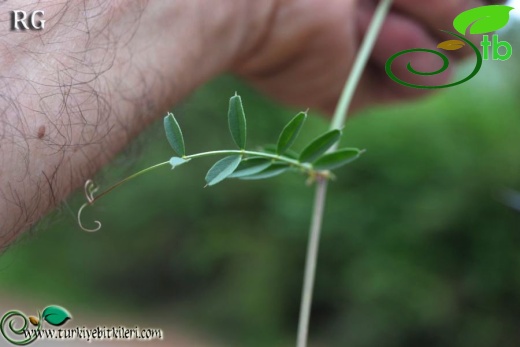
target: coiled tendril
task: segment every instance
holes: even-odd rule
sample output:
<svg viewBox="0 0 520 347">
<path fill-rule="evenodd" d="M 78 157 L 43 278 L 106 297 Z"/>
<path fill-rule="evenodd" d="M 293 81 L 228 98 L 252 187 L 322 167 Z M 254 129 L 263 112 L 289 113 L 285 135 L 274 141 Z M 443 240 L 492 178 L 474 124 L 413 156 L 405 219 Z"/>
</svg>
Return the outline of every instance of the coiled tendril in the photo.
<svg viewBox="0 0 520 347">
<path fill-rule="evenodd" d="M 87 228 L 82 224 L 81 219 L 81 215 L 84 208 L 93 204 L 95 200 L 94 195 L 99 189 L 95 184 L 93 180 L 90 179 L 85 182 L 84 191 L 87 202 L 82 205 L 78 211 L 77 217 L 78 223 L 81 229 L 87 232 L 96 232 L 100 230 L 102 226 L 101 222 L 97 220 L 93 222 L 98 226 L 96 228 L 92 229 Z"/>
</svg>

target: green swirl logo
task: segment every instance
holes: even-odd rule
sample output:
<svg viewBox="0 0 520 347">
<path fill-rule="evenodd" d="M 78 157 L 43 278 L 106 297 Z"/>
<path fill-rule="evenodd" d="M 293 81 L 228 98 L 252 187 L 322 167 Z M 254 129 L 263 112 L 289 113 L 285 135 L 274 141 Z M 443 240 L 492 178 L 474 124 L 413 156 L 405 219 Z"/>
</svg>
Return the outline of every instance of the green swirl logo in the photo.
<svg viewBox="0 0 520 347">
<path fill-rule="evenodd" d="M 41 315 L 36 319 L 31 320 L 20 311 L 10 311 L 5 314 L 0 322 L 0 330 L 3 336 L 6 340 L 12 344 L 20 346 L 28 345 L 36 340 L 36 335 L 32 335 L 27 338 L 25 333 L 29 326 L 29 322 L 37 323 L 35 331 L 41 331 Z M 21 337 L 19 340 L 15 340 L 12 335 Z M 21 321 L 22 324 L 18 325 Z M 11 335 L 7 333 L 9 331 Z"/>
<path fill-rule="evenodd" d="M 396 59 L 406 54 L 419 52 L 436 55 L 442 60 L 443 64 L 441 68 L 435 71 L 425 72 L 414 69 L 411 62 L 408 62 L 407 69 L 410 73 L 421 76 L 431 76 L 440 74 L 447 70 L 450 64 L 449 58 L 441 52 L 430 49 L 421 48 L 411 49 L 399 52 L 391 56 L 386 63 L 385 68 L 387 75 L 395 82 L 408 87 L 422 89 L 438 89 L 452 87 L 467 82 L 477 75 L 481 68 L 484 60 L 489 60 L 489 49 L 491 46 L 493 60 L 508 60 L 512 54 L 512 46 L 507 42 L 498 40 L 498 36 L 494 34 L 492 43 L 486 35 L 481 44 L 484 50 L 484 57 L 481 53 L 478 47 L 466 38 L 467 30 L 472 35 L 485 34 L 490 33 L 502 28 L 509 22 L 510 16 L 510 12 L 514 7 L 502 5 L 489 5 L 475 8 L 464 12 L 455 18 L 454 23 L 454 27 L 459 34 L 449 31 L 441 30 L 458 39 L 449 40 L 441 43 L 436 47 L 448 51 L 454 51 L 467 46 L 471 47 L 476 57 L 476 63 L 474 69 L 467 77 L 455 82 L 439 86 L 421 85 L 407 82 L 396 76 L 392 69 L 392 67 Z M 501 53 L 500 48 L 505 48 L 505 54 Z"/>
<path fill-rule="evenodd" d="M 0 321 L 0 332 L 7 341 L 12 344 L 18 346 L 25 346 L 34 342 L 38 337 L 38 332 L 41 331 L 43 322 L 45 321 L 49 324 L 55 326 L 61 326 L 67 321 L 72 318 L 71 314 L 65 309 L 59 306 L 52 305 L 45 308 L 42 313 L 38 312 L 38 316 L 27 316 L 22 312 L 14 310 L 7 312 Z M 30 324 L 35 328 L 29 330 Z"/>
</svg>

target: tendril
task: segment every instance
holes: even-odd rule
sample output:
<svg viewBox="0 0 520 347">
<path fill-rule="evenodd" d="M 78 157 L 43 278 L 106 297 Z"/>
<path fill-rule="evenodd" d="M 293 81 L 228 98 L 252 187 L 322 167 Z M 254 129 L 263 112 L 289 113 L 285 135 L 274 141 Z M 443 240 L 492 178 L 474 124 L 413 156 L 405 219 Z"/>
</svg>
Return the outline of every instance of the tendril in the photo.
<svg viewBox="0 0 520 347">
<path fill-rule="evenodd" d="M 81 221 L 81 215 L 84 208 L 91 205 L 90 203 L 86 203 L 82 205 L 78 211 L 77 219 L 78 223 L 78 224 L 83 231 L 90 232 L 96 232 L 100 230 L 102 226 L 101 222 L 96 220 L 96 221 L 93 222 L 98 226 L 96 228 L 90 229 L 84 226 Z"/>
<path fill-rule="evenodd" d="M 442 30 L 450 35 L 455 36 L 467 43 L 474 51 L 477 58 L 476 66 L 469 76 L 459 81 L 448 84 L 437 86 L 431 86 L 414 84 L 406 82 L 395 75 L 392 70 L 392 64 L 400 56 L 415 52 L 423 52 L 437 55 L 443 60 L 443 66 L 439 69 L 432 72 L 423 72 L 415 70 L 412 66 L 410 61 L 407 65 L 407 70 L 413 74 L 423 76 L 430 76 L 439 74 L 447 70 L 450 63 L 448 57 L 440 52 L 428 49 L 423 49 L 421 48 L 406 50 L 399 52 L 390 57 L 387 62 L 385 68 L 388 75 L 391 79 L 398 83 L 409 87 L 423 89 L 438 89 L 452 87 L 466 82 L 476 76 L 482 67 L 483 59 L 479 49 L 470 41 L 463 36 L 448 31 Z"/>
<path fill-rule="evenodd" d="M 92 204 L 94 201 L 94 197 L 93 195 L 98 191 L 99 187 L 96 186 L 93 180 L 89 179 L 90 180 L 87 180 L 84 187 L 85 195 L 86 198 L 89 204 Z"/>
<path fill-rule="evenodd" d="M 81 221 L 81 215 L 84 209 L 88 206 L 93 205 L 95 199 L 94 194 L 98 191 L 99 187 L 96 186 L 93 180 L 90 179 L 85 182 L 84 191 L 87 202 L 82 205 L 78 211 L 77 218 L 78 224 L 83 231 L 90 232 L 96 232 L 100 230 L 102 226 L 101 222 L 96 220 L 94 222 L 97 226 L 93 229 L 86 228 Z"/>
</svg>

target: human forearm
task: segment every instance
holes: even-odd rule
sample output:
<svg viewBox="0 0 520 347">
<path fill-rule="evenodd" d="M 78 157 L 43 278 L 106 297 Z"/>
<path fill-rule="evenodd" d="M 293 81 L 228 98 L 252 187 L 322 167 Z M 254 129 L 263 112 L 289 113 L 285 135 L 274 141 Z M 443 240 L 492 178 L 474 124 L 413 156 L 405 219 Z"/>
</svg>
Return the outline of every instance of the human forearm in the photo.
<svg viewBox="0 0 520 347">
<path fill-rule="evenodd" d="M 75 0 L 65 4 L 52 1 L 40 4 L 37 9 L 45 10 L 46 28 L 39 32 L 9 32 L 9 11 L 17 9 L 31 10 L 36 6 L 22 6 L 23 1 L 11 1 L 1 4 L 3 35 L 0 39 L 0 62 L 2 66 L 0 112 L 0 248 L 4 246 L 22 230 L 33 224 L 102 166 L 148 123 L 154 120 L 169 107 L 207 79 L 229 67 L 239 54 L 253 47 L 262 34 L 263 16 L 269 16 L 270 6 L 266 3 L 256 8 L 248 0 L 233 0 L 208 3 L 204 1 L 148 2 L 111 1 L 103 3 Z"/>
<path fill-rule="evenodd" d="M 333 110 L 375 6 L 374 1 L 340 0 L 241 0 L 111 1 L 73 0 L 62 2 L 56 0 L 34 1 L 36 5 L 24 5 L 28 1 L 11 0 L 0 2 L 0 62 L 3 69 L 0 75 L 0 249 L 21 230 L 29 226 L 81 184 L 125 145 L 132 136 L 197 86 L 219 72 L 229 69 L 246 78 L 258 88 L 284 102 L 325 111 Z M 419 95 L 418 90 L 397 85 L 385 74 L 385 62 L 395 52 L 416 47 L 434 47 L 445 38 L 439 28 L 449 28 L 456 16 L 469 8 L 502 1 L 498 0 L 425 1 L 395 0 L 393 9 L 388 15 L 352 104 L 354 109 L 377 103 L 407 99 Z M 45 9 L 46 28 L 40 32 L 10 32 L 10 11 L 15 9 L 30 10 Z M 432 76 L 416 75 L 408 82 L 442 84 L 450 74 Z M 435 63 L 429 56 L 418 60 L 417 65 L 429 67 Z M 457 50 L 459 57 L 472 50 Z M 407 71 L 404 63 L 401 72 Z"/>
</svg>

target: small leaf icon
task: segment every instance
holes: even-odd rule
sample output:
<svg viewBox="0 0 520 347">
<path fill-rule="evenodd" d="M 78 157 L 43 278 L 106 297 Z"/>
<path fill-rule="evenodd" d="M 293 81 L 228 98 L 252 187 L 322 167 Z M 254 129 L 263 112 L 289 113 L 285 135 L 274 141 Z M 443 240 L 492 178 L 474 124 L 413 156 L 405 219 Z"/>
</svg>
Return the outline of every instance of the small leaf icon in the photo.
<svg viewBox="0 0 520 347">
<path fill-rule="evenodd" d="M 455 18 L 453 25 L 456 30 L 463 35 L 465 35 L 468 28 L 470 28 L 470 34 L 486 34 L 500 29 L 507 25 L 510 18 L 510 11 L 515 8 L 509 6 L 501 5 L 489 5 L 475 8 L 462 13 Z"/>
<path fill-rule="evenodd" d="M 33 326 L 38 326 L 39 322 L 39 319 L 37 317 L 33 316 L 30 316 L 28 317 L 30 322 Z"/>
<path fill-rule="evenodd" d="M 42 314 L 43 319 L 49 323 L 50 324 L 55 326 L 59 326 L 63 325 L 66 321 L 72 318 L 71 314 L 65 309 L 59 306 L 47 306 L 49 307 L 45 308 Z"/>
<path fill-rule="evenodd" d="M 437 47 L 438 48 L 450 51 L 454 51 L 462 48 L 466 45 L 465 44 L 463 41 L 457 40 L 448 40 L 438 44 Z"/>
</svg>

